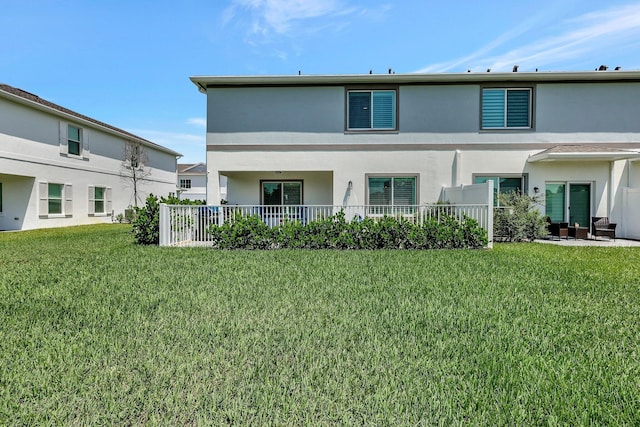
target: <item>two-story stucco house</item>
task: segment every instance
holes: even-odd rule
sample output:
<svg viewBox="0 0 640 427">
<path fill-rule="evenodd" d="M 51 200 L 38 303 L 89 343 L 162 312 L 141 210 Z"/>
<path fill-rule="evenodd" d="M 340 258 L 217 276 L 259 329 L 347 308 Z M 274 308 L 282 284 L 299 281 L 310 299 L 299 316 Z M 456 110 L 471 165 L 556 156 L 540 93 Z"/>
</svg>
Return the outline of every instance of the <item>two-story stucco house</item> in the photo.
<svg viewBox="0 0 640 427">
<path fill-rule="evenodd" d="M 108 222 L 134 204 L 132 181 L 126 176 L 131 174 L 131 166 L 127 170 L 125 158 L 135 156 L 134 170 L 142 179 L 136 184 L 138 196 L 142 201 L 150 192 L 162 197 L 176 191 L 176 161 L 180 154 L 120 129 L 77 113 L 22 90 L 0 83 L 0 230 L 17 230 Z"/>
<path fill-rule="evenodd" d="M 179 193 L 179 197 L 182 199 L 199 200 L 206 200 L 206 177 L 207 173 L 205 164 L 201 162 L 194 164 L 178 164 L 177 169 Z"/>
<path fill-rule="evenodd" d="M 456 186 L 493 180 L 497 194 L 515 190 L 538 196 L 541 210 L 553 220 L 588 225 L 592 216 L 605 216 L 620 224 L 618 235 L 640 239 L 640 223 L 636 210 L 640 208 L 640 71 L 598 71 L 594 72 L 538 72 L 438 74 L 244 76 L 202 76 L 190 78 L 200 91 L 207 95 L 207 133 L 208 201 L 215 204 L 220 198 L 219 176 L 227 176 L 228 204 L 383 205 L 432 203 L 439 199 L 443 186 Z"/>
</svg>

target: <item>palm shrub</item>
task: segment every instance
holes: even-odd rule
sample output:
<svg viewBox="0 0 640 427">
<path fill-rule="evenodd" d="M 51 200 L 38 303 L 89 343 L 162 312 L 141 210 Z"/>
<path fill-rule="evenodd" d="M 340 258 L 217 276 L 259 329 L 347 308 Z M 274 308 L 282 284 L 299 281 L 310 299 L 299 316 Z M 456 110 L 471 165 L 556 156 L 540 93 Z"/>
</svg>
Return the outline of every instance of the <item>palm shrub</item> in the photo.
<svg viewBox="0 0 640 427">
<path fill-rule="evenodd" d="M 543 237 L 546 233 L 546 223 L 544 217 L 536 207 L 538 200 L 526 194 L 521 194 L 512 192 L 500 195 L 500 202 L 503 207 L 494 209 L 494 239 L 509 242 L 515 242 L 532 241 L 537 238 Z"/>
</svg>

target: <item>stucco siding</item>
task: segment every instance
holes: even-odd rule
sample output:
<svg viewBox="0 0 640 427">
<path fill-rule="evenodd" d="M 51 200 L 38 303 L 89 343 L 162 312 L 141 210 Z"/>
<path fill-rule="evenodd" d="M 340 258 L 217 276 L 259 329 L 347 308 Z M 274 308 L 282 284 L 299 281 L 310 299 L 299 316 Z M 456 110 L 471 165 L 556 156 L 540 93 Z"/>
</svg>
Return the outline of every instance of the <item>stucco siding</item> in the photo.
<svg viewBox="0 0 640 427">
<path fill-rule="evenodd" d="M 207 131 L 213 133 L 254 132 L 303 132 L 307 133 L 342 132 L 344 128 L 344 102 L 345 96 L 343 87 L 286 87 L 282 88 L 231 88 L 207 89 Z"/>
<path fill-rule="evenodd" d="M 0 230 L 28 229 L 86 224 L 112 221 L 111 214 L 123 213 L 128 206 L 134 204 L 131 181 L 121 176 L 124 147 L 129 138 L 119 137 L 103 129 L 69 117 L 59 115 L 0 97 L 0 182 L 2 186 L 3 208 L 0 214 Z M 148 159 L 145 166 L 150 173 L 139 185 L 139 193 L 143 200 L 151 193 L 161 196 L 167 195 L 176 189 L 176 156 L 150 145 L 144 147 Z M 70 185 L 72 211 L 65 211 L 65 215 L 43 215 L 39 212 L 40 182 Z M 82 129 L 82 139 L 88 142 L 88 154 L 83 147 L 82 156 L 74 156 L 61 153 L 60 142 L 60 128 L 72 124 Z M 89 214 L 89 186 L 111 188 L 111 210 L 102 214 Z"/>
<path fill-rule="evenodd" d="M 536 92 L 536 130 L 540 132 L 567 133 L 576 132 L 581 134 L 592 133 L 600 134 L 605 133 L 635 133 L 636 142 L 640 132 L 640 121 L 637 116 L 640 109 L 640 83 L 587 83 L 579 84 L 572 84 L 538 84 Z"/>
<path fill-rule="evenodd" d="M 480 88 L 476 85 L 449 85 L 445 86 L 401 86 L 399 92 L 399 132 L 418 133 L 438 133 L 446 135 L 454 133 L 468 134 L 477 132 L 479 128 L 479 100 Z"/>
</svg>

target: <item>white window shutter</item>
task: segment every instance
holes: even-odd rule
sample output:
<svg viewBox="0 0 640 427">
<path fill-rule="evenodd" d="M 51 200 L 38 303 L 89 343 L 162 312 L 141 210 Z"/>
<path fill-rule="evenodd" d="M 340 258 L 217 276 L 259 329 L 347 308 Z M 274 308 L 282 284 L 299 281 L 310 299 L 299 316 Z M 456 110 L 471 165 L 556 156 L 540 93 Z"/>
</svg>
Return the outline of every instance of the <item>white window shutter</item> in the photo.
<svg viewBox="0 0 640 427">
<path fill-rule="evenodd" d="M 73 216 L 73 198 L 72 185 L 70 184 L 65 184 L 64 187 L 64 212 L 65 216 L 69 217 Z"/>
<path fill-rule="evenodd" d="M 61 154 L 66 155 L 68 154 L 68 126 L 66 122 L 60 120 L 59 125 L 59 134 L 60 152 Z"/>
<path fill-rule="evenodd" d="M 48 216 L 48 183 L 43 181 L 38 183 L 39 189 L 39 216 L 44 217 Z"/>
<path fill-rule="evenodd" d="M 109 215 L 112 211 L 112 189 L 111 187 L 107 187 L 105 193 L 105 213 Z"/>
<path fill-rule="evenodd" d="M 91 186 L 88 186 L 88 214 L 91 216 L 95 214 L 95 190 L 94 186 L 89 185 Z"/>
<path fill-rule="evenodd" d="M 84 159 L 88 159 L 89 157 L 90 152 L 89 147 L 89 133 L 87 129 L 83 128 L 81 132 L 83 134 L 81 135 L 82 141 L 82 156 Z"/>
</svg>

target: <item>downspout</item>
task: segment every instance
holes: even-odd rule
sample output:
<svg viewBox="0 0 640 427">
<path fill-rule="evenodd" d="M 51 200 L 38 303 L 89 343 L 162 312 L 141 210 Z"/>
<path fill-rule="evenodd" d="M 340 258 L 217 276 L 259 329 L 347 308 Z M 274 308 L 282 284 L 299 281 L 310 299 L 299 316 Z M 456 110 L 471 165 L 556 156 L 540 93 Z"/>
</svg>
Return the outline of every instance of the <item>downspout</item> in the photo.
<svg viewBox="0 0 640 427">
<path fill-rule="evenodd" d="M 614 161 L 609 161 L 609 177 L 608 194 L 608 198 L 607 217 L 612 218 L 612 213 L 614 201 L 614 197 L 615 193 L 613 189 L 614 181 Z"/>
<path fill-rule="evenodd" d="M 461 151 L 456 148 L 452 168 L 452 187 L 456 187 L 460 185 L 461 179 L 460 174 L 461 176 Z"/>
</svg>

